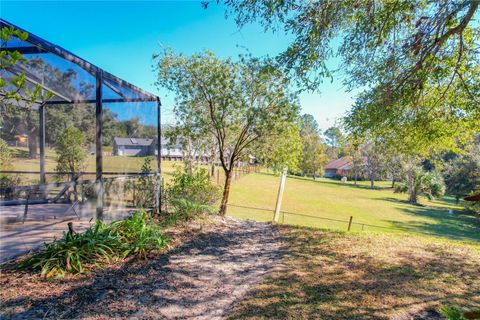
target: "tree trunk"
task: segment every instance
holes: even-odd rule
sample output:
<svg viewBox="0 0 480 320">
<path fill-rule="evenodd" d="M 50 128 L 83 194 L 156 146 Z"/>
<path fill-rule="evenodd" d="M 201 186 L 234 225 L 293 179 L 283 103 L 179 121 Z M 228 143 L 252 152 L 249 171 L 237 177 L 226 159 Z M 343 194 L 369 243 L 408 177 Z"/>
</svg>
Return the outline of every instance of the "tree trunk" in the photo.
<svg viewBox="0 0 480 320">
<path fill-rule="evenodd" d="M 357 185 L 357 174 L 358 176 L 357 171 L 355 171 L 354 176 L 354 185 Z"/>
<path fill-rule="evenodd" d="M 372 176 L 370 179 L 370 188 L 373 189 L 374 189 L 374 180 Z"/>
<path fill-rule="evenodd" d="M 413 171 L 413 167 L 410 167 L 408 171 L 407 171 L 408 191 L 409 199 L 408 201 L 413 204 L 417 204 L 417 191 L 415 185 L 416 184 L 414 175 Z"/>
<path fill-rule="evenodd" d="M 214 177 L 215 177 L 215 150 L 216 149 L 212 148 L 211 159 L 211 176 Z"/>
<path fill-rule="evenodd" d="M 409 202 L 413 204 L 417 204 L 417 196 L 415 191 L 413 190 L 409 190 Z"/>
<path fill-rule="evenodd" d="M 29 130 L 28 133 L 28 142 L 29 158 L 32 159 L 36 159 L 37 155 L 37 138 L 35 130 Z"/>
<path fill-rule="evenodd" d="M 226 216 L 227 210 L 228 201 L 230 189 L 231 182 L 232 172 L 230 169 L 229 171 L 225 171 L 225 177 L 226 175 L 224 189 L 219 213 L 223 216 Z"/>
<path fill-rule="evenodd" d="M 213 160 L 211 162 L 211 176 L 214 177 L 215 177 L 215 164 Z"/>
<path fill-rule="evenodd" d="M 395 182 L 396 182 L 395 178 L 392 178 L 392 183 L 391 188 L 393 189 L 395 186 Z"/>
</svg>

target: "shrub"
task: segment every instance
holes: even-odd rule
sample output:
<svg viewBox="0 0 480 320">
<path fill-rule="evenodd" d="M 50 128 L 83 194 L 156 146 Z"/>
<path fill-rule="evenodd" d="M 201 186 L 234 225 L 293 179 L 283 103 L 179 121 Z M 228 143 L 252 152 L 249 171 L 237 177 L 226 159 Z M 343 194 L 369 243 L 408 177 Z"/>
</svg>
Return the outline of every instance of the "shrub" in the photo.
<svg viewBox="0 0 480 320">
<path fill-rule="evenodd" d="M 203 168 L 195 168 L 191 174 L 186 170 L 178 169 L 174 172 L 172 182 L 169 187 L 168 191 L 172 201 L 182 199 L 189 202 L 200 205 L 207 206 L 213 205 L 215 203 L 220 199 L 220 191 L 219 187 L 212 183 L 207 170 Z"/>
<path fill-rule="evenodd" d="M 445 185 L 443 179 L 441 175 L 438 171 L 433 171 L 429 172 L 425 171 L 419 167 L 412 168 L 412 176 L 413 182 L 412 186 L 415 197 L 419 195 L 426 196 L 430 201 L 434 198 L 440 197 L 444 195 L 445 189 Z M 396 185 L 394 191 L 396 193 L 405 193 L 410 192 L 407 182 L 403 182 Z"/>
<path fill-rule="evenodd" d="M 148 252 L 163 247 L 167 241 L 166 237 L 162 235 L 159 226 L 154 223 L 145 212 L 137 212 L 127 219 L 113 222 L 109 224 L 98 221 L 83 233 L 76 233 L 71 229 L 63 234 L 63 238 L 46 244 L 44 250 L 24 260 L 18 265 L 18 269 L 30 269 L 40 271 L 42 276 L 60 278 L 64 276 L 66 272 L 75 273 L 81 273 L 93 266 L 100 267 L 113 259 L 122 259 L 132 255 L 138 258 L 145 258 Z"/>
<path fill-rule="evenodd" d="M 133 255 L 139 258 L 146 258 L 148 252 L 153 250 L 162 248 L 166 243 L 166 239 L 162 234 L 159 226 L 148 216 L 146 212 L 141 212 L 134 215 L 128 219 L 112 222 L 111 227 L 112 232 L 122 243 L 126 244 L 126 247 L 122 254 L 125 257 Z"/>
<path fill-rule="evenodd" d="M 6 141 L 0 138 L 0 170 L 4 171 L 13 169 L 12 168 L 12 156 L 11 151 Z"/>
<path fill-rule="evenodd" d="M 172 204 L 176 209 L 177 213 L 187 220 L 192 220 L 196 216 L 203 213 L 214 213 L 215 209 L 209 205 L 199 204 L 183 198 L 179 199 L 173 199 Z"/>
<path fill-rule="evenodd" d="M 0 174 L 0 189 L 3 189 L 7 192 L 4 192 L 4 199 L 6 200 L 15 198 L 17 196 L 13 189 L 15 187 L 20 185 L 21 180 L 18 175 L 4 174 Z M 12 156 L 11 151 L 8 145 L 4 140 L 0 138 L 0 171 L 7 171 L 12 170 L 12 161 L 13 157 Z"/>
<path fill-rule="evenodd" d="M 110 261 L 122 247 L 122 243 L 119 240 L 104 223 L 98 221 L 83 233 L 77 233 L 70 229 L 68 232 L 64 232 L 63 238 L 46 244 L 44 250 L 21 262 L 18 266 L 21 269 L 31 269 L 41 271 L 41 276 L 60 278 L 64 276 L 65 272 L 76 273 L 82 273 L 88 265 L 93 265 L 100 266 L 100 263 Z"/>
<path fill-rule="evenodd" d="M 476 214 L 480 215 L 480 201 L 473 202 L 469 201 L 464 201 L 464 205 L 467 210 Z M 480 194 L 480 188 L 479 188 L 474 191 L 471 192 L 470 195 Z"/>
<path fill-rule="evenodd" d="M 149 175 L 153 173 L 151 166 L 151 157 L 146 157 L 142 165 L 141 170 L 141 174 L 145 174 L 137 180 L 139 180 L 136 186 L 136 202 L 135 204 L 137 208 L 155 208 L 156 177 Z"/>
<path fill-rule="evenodd" d="M 55 170 L 59 172 L 70 172 L 73 174 L 83 170 L 88 154 L 85 144 L 85 135 L 77 128 L 71 126 L 64 129 L 57 138 L 55 146 L 55 150 L 57 154 L 57 165 Z"/>
</svg>

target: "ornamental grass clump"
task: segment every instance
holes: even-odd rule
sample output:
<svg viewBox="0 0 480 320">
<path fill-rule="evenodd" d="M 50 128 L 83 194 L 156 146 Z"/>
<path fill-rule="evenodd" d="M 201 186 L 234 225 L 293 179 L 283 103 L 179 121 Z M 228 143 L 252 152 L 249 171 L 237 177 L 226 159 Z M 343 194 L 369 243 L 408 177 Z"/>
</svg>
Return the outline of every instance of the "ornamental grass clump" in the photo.
<svg viewBox="0 0 480 320">
<path fill-rule="evenodd" d="M 167 238 L 162 234 L 161 229 L 146 212 L 140 212 L 133 215 L 128 219 L 113 222 L 110 226 L 113 234 L 123 243 L 125 248 L 121 254 L 124 258 L 133 255 L 139 258 L 146 258 L 148 253 L 153 250 L 161 249 L 167 242 Z"/>
<path fill-rule="evenodd" d="M 69 231 L 64 232 L 62 239 L 56 239 L 50 243 L 45 243 L 45 249 L 22 261 L 17 265 L 18 269 L 27 269 L 40 271 L 41 275 L 48 278 L 61 278 L 67 273 L 82 273 L 89 270 L 93 267 L 100 267 L 114 260 L 123 259 L 129 256 L 134 256 L 138 258 L 146 258 L 148 252 L 162 248 L 167 243 L 167 238 L 162 234 L 159 226 L 144 212 L 137 212 L 127 219 L 113 222 L 109 224 L 98 221 L 83 233 L 76 233 L 69 224 Z"/>
</svg>

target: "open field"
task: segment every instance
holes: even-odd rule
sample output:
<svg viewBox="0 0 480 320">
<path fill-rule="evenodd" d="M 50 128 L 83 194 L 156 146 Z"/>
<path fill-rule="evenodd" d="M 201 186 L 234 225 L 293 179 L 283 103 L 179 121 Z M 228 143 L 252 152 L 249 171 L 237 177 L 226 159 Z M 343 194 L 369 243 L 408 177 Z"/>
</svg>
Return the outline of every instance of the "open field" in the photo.
<svg viewBox="0 0 480 320">
<path fill-rule="evenodd" d="M 369 182 L 360 182 L 355 187 L 352 182 L 345 183 L 335 180 L 321 178 L 316 180 L 290 176 L 287 180 L 284 196 L 280 221 L 287 224 L 320 227 L 343 230 L 347 229 L 349 217 L 353 216 L 352 230 L 421 233 L 430 233 L 451 239 L 474 241 L 480 240 L 480 220 L 464 214 L 461 206 L 456 205 L 451 198 L 446 197 L 442 200 L 429 201 L 421 198 L 421 205 L 415 206 L 406 202 L 406 194 L 394 194 L 390 187 L 390 181 L 376 182 L 377 189 L 373 190 L 369 188 Z M 263 173 L 243 176 L 233 183 L 230 199 L 229 215 L 241 218 L 249 218 L 261 221 L 271 221 L 277 194 L 279 178 L 271 174 Z M 144 159 L 140 157 L 104 156 L 104 171 L 139 171 Z M 26 148 L 15 148 L 14 170 L 38 170 L 38 159 L 32 160 L 26 158 Z M 162 161 L 162 173 L 168 183 L 175 166 L 181 166 L 182 162 Z M 55 171 L 55 153 L 47 148 L 47 171 Z M 95 171 L 95 157 L 90 154 L 85 171 Z M 22 175 L 22 179 L 27 182 L 38 181 L 38 175 Z M 219 183 L 223 183 L 223 170 L 216 168 L 220 174 Z M 328 218 L 320 219 L 292 214 L 294 213 L 323 218 Z M 53 181 L 53 176 L 49 175 L 47 181 Z M 234 205 L 246 206 L 250 208 L 239 208 Z M 342 221 L 333 221 L 326 219 L 336 219 Z M 253 208 L 267 209 L 269 210 L 258 210 Z"/>
<path fill-rule="evenodd" d="M 314 180 L 297 177 L 288 177 L 286 183 L 282 207 L 282 211 L 286 211 L 284 217 L 280 216 L 280 222 L 287 224 L 347 230 L 349 216 L 353 216 L 352 231 L 358 231 L 362 230 L 362 224 L 371 224 L 389 228 L 380 228 L 364 225 L 363 230 L 368 231 L 402 232 L 413 233 L 431 233 L 444 238 L 469 241 L 480 241 L 480 219 L 464 214 L 461 206 L 456 206 L 450 198 L 432 201 L 421 199 L 421 205 L 412 205 L 405 201 L 407 197 L 405 194 L 396 194 L 389 188 L 390 182 L 378 182 L 379 189 L 372 190 L 367 187 L 368 182 L 360 182 L 358 186 L 354 186 L 353 182 L 343 183 L 337 180 L 325 179 Z M 240 218 L 262 221 L 268 221 L 272 220 L 278 188 L 279 178 L 271 174 L 262 173 L 245 176 L 233 184 L 230 197 L 229 215 Z M 288 212 L 344 221 L 340 222 L 295 215 Z M 240 208 L 233 205 L 260 208 L 266 208 L 270 211 L 247 208 Z M 454 211 L 450 215 L 449 210 Z"/>
<path fill-rule="evenodd" d="M 103 156 L 103 166 L 104 172 L 140 172 L 145 157 L 111 156 Z M 12 149 L 14 158 L 13 165 L 13 170 L 18 171 L 39 171 L 39 159 L 28 159 L 28 148 L 16 147 Z M 169 161 L 163 160 L 161 165 L 162 175 L 168 183 L 176 167 L 182 167 L 184 162 L 176 161 Z M 46 172 L 54 172 L 56 165 L 56 155 L 54 150 L 46 148 Z M 96 168 L 95 155 L 89 155 L 85 165 L 84 171 L 91 172 L 95 172 Z M 38 182 L 39 178 L 37 174 L 20 174 L 23 183 L 33 183 Z M 216 173 L 214 173 L 219 176 L 218 180 L 215 176 L 215 183 L 223 183 L 225 176 L 222 168 L 216 166 Z M 54 175 L 47 175 L 47 182 L 54 182 Z M 153 171 L 156 167 L 156 159 L 152 159 L 151 165 Z M 210 170 L 210 166 L 202 165 L 205 169 Z M 92 175 L 85 178 L 94 178 Z"/>
<path fill-rule="evenodd" d="M 145 157 L 111 156 L 104 156 L 103 161 L 104 172 L 140 172 Z M 12 148 L 14 157 L 13 166 L 13 170 L 20 171 L 39 171 L 39 159 L 28 159 L 27 148 Z M 56 157 L 55 152 L 51 149 L 46 149 L 46 171 L 51 172 L 55 171 L 56 163 Z M 162 161 L 162 173 L 166 175 L 166 179 L 175 170 L 175 166 L 181 166 L 182 162 L 168 161 Z M 95 172 L 96 166 L 95 159 L 95 155 L 89 155 L 85 167 L 84 171 Z M 22 174 L 21 177 L 23 182 L 34 182 L 39 180 L 38 175 L 34 174 Z M 156 161 L 155 159 L 151 161 L 152 170 L 155 170 L 156 166 Z M 53 175 L 47 175 L 47 181 L 49 182 L 53 181 Z"/>
<path fill-rule="evenodd" d="M 467 246 L 449 241 L 416 236 L 384 233 L 352 233 L 279 226 L 288 250 L 282 262 L 261 284 L 257 285 L 250 295 L 234 308 L 229 319 L 308 319 L 443 319 L 437 311 L 441 304 L 456 305 L 464 311 L 480 311 L 480 279 L 478 272 L 480 265 L 480 247 Z"/>
</svg>

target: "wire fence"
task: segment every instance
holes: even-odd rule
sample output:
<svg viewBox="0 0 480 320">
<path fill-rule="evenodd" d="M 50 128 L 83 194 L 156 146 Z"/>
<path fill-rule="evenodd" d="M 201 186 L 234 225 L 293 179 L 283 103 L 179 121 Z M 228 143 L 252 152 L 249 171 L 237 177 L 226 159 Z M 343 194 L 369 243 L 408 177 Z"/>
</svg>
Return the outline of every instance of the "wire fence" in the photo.
<svg viewBox="0 0 480 320">
<path fill-rule="evenodd" d="M 355 216 L 350 216 L 350 219 L 346 220 L 327 217 L 296 212 L 280 210 L 279 224 L 298 225 L 312 227 L 316 227 L 335 230 L 358 231 L 372 231 L 379 230 L 389 232 L 405 232 L 405 230 L 398 228 L 367 223 L 356 221 Z M 260 211 L 263 213 L 259 220 L 268 221 L 273 221 L 274 214 L 275 210 L 270 208 L 264 208 L 233 204 L 229 204 L 228 207 Z M 430 235 L 438 235 L 434 233 L 422 231 L 415 231 L 415 233 Z"/>
</svg>

